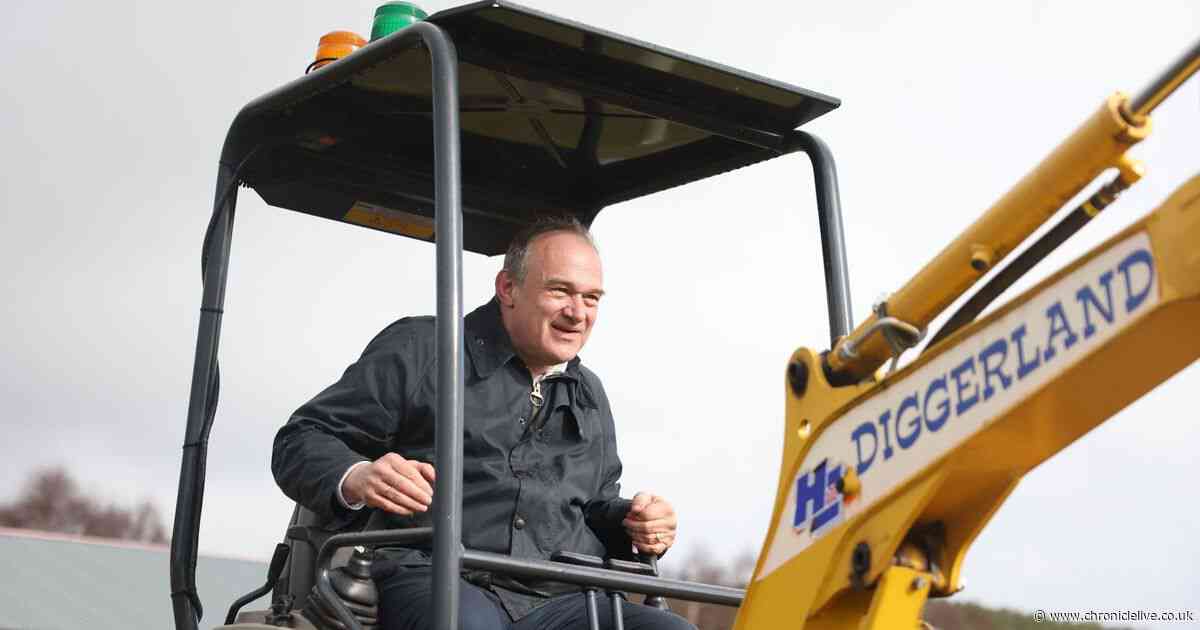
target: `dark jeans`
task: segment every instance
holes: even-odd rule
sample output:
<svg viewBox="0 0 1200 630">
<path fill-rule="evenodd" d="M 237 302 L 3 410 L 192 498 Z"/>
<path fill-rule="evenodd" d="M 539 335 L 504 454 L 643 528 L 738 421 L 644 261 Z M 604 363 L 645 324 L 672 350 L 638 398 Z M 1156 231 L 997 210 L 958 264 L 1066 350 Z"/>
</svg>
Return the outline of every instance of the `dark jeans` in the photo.
<svg viewBox="0 0 1200 630">
<path fill-rule="evenodd" d="M 461 630 L 588 630 L 584 593 L 573 593 L 557 596 L 519 620 L 512 621 L 495 594 L 462 580 L 459 605 L 460 626 Z M 432 618 L 431 570 L 428 566 L 402 569 L 377 583 L 379 593 L 378 616 L 381 630 L 426 630 L 434 626 Z M 626 601 L 621 608 L 626 630 L 696 630 L 693 626 L 677 614 Z M 611 604 L 607 596 L 602 593 L 597 596 L 600 630 L 610 630 L 612 626 Z"/>
</svg>

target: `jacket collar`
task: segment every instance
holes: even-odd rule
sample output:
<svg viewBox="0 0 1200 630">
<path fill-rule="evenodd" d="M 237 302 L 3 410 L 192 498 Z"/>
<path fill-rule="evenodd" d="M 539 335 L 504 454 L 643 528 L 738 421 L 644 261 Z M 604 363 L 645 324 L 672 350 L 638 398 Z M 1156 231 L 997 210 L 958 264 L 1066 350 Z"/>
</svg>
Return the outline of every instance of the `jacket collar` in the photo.
<svg viewBox="0 0 1200 630">
<path fill-rule="evenodd" d="M 498 300 L 494 298 L 487 303 L 477 308 L 465 317 L 465 341 L 474 371 L 481 380 L 485 380 L 509 362 L 513 362 L 522 370 L 527 369 L 513 348 L 511 339 L 503 325 Z M 589 406 L 595 406 L 590 390 L 581 378 L 580 358 L 576 356 L 568 362 L 565 371 L 552 377 L 574 380 L 583 391 L 583 398 Z"/>
<path fill-rule="evenodd" d="M 465 317 L 465 326 L 467 351 L 471 358 L 475 373 L 480 379 L 487 379 L 499 368 L 513 359 L 519 360 L 512 346 L 511 340 L 501 320 L 498 302 L 494 297 L 491 301 L 477 308 Z"/>
</svg>

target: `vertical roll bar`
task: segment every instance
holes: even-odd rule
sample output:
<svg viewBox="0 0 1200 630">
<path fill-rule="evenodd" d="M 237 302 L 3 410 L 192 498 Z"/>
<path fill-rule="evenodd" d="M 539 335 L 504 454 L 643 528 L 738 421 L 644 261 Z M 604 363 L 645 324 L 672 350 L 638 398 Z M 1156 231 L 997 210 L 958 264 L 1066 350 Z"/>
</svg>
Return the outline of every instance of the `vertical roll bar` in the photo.
<svg viewBox="0 0 1200 630">
<path fill-rule="evenodd" d="M 832 347 L 840 337 L 847 335 L 852 328 L 852 311 L 850 297 L 846 250 L 836 169 L 831 151 L 821 139 L 805 131 L 793 131 L 789 139 L 789 151 L 802 150 L 808 155 L 812 164 L 817 200 L 827 298 L 828 314 Z"/>
<path fill-rule="evenodd" d="M 433 614 L 438 630 L 458 630 L 459 594 L 462 553 L 461 539 L 464 405 L 464 333 L 463 326 L 461 172 L 458 99 L 457 54 L 452 41 L 439 27 L 427 22 L 419 22 L 405 29 L 420 36 L 429 50 L 432 61 L 435 180 L 435 228 L 437 271 L 437 422 L 435 438 L 437 477 L 434 497 L 433 588 Z"/>
<path fill-rule="evenodd" d="M 403 40 L 420 40 L 428 48 L 432 62 L 435 186 L 435 220 L 437 279 L 438 424 L 435 438 L 438 473 L 434 498 L 435 532 L 434 537 L 433 608 L 439 630 L 455 630 L 458 626 L 459 578 L 462 560 L 461 525 L 464 345 L 463 340 L 461 170 L 459 129 L 457 52 L 448 35 L 432 23 L 418 22 L 388 37 Z M 196 630 L 202 609 L 195 587 L 195 566 L 202 501 L 210 415 L 215 411 L 209 403 L 216 393 L 216 368 L 236 198 L 237 168 L 223 161 L 219 166 L 213 216 L 207 241 L 202 304 L 172 538 L 170 565 L 172 603 L 176 630 Z"/>
<path fill-rule="evenodd" d="M 203 293 L 180 475 L 170 554 L 171 597 L 176 630 L 196 630 L 202 609 L 195 587 L 195 567 L 205 478 L 203 472 L 207 449 L 208 432 L 206 417 L 216 384 L 216 362 L 225 293 L 232 232 L 237 195 L 234 167 L 223 163 L 218 168 L 213 216 L 209 227 L 207 248 L 208 255 L 203 271 Z"/>
</svg>

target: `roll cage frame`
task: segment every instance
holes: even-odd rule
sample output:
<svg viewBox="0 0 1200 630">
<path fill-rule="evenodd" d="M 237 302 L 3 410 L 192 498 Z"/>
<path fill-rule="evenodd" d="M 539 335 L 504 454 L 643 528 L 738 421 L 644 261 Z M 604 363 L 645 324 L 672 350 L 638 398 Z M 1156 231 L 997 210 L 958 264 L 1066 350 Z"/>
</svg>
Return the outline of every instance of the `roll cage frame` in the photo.
<svg viewBox="0 0 1200 630">
<path fill-rule="evenodd" d="M 436 516 L 432 529 L 392 530 L 338 534 L 328 539 L 319 554 L 317 584 L 320 593 L 348 629 L 361 627 L 329 586 L 329 561 L 337 548 L 354 545 L 410 542 L 431 536 L 433 540 L 433 607 L 438 630 L 458 628 L 459 576 L 463 568 L 480 569 L 732 606 L 742 603 L 743 590 L 549 562 L 516 559 L 498 554 L 464 549 L 461 543 L 464 362 L 462 275 L 463 231 L 463 196 L 460 115 L 459 56 L 451 35 L 430 18 L 363 49 L 348 58 L 291 83 L 245 106 L 230 129 L 217 173 L 214 206 L 204 245 L 202 298 L 170 554 L 171 596 L 176 630 L 195 630 L 203 613 L 195 582 L 199 524 L 203 497 L 209 433 L 214 419 L 219 380 L 217 361 L 238 185 L 245 183 L 245 169 L 264 148 L 277 141 L 277 130 L 259 124 L 248 134 L 243 123 L 261 111 L 290 104 L 329 88 L 358 68 L 371 67 L 399 48 L 421 45 L 428 51 L 432 78 L 433 192 L 436 270 L 437 425 L 435 443 L 439 471 L 432 512 Z M 831 150 L 819 137 L 793 128 L 781 134 L 774 155 L 804 152 L 810 159 L 814 176 L 822 249 L 831 345 L 852 330 L 848 272 L 836 170 Z M 547 16 L 506 3 L 484 2 L 473 6 L 502 7 L 541 17 Z M 755 133 L 733 130 L 717 134 L 754 143 Z M 633 41 L 590 29 L 613 39 Z M 246 135 L 258 137 L 250 144 Z"/>
</svg>

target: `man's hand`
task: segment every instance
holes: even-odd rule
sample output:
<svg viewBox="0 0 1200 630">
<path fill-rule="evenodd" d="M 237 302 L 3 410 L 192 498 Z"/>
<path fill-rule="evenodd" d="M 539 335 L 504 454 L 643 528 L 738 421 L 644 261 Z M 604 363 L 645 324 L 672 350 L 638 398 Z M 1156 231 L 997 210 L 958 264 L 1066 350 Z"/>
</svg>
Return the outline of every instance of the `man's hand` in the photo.
<svg viewBox="0 0 1200 630">
<path fill-rule="evenodd" d="M 673 545 L 676 537 L 677 519 L 673 508 L 666 499 L 649 493 L 639 492 L 632 498 L 632 505 L 622 524 L 631 538 L 636 549 L 641 553 L 657 555 L 661 555 Z"/>
<path fill-rule="evenodd" d="M 395 453 L 389 453 L 374 461 L 353 469 L 343 482 L 342 493 L 346 500 L 351 504 L 364 502 L 368 506 L 403 515 L 427 511 L 432 502 L 435 468 L 429 463 L 406 459 Z"/>
</svg>

